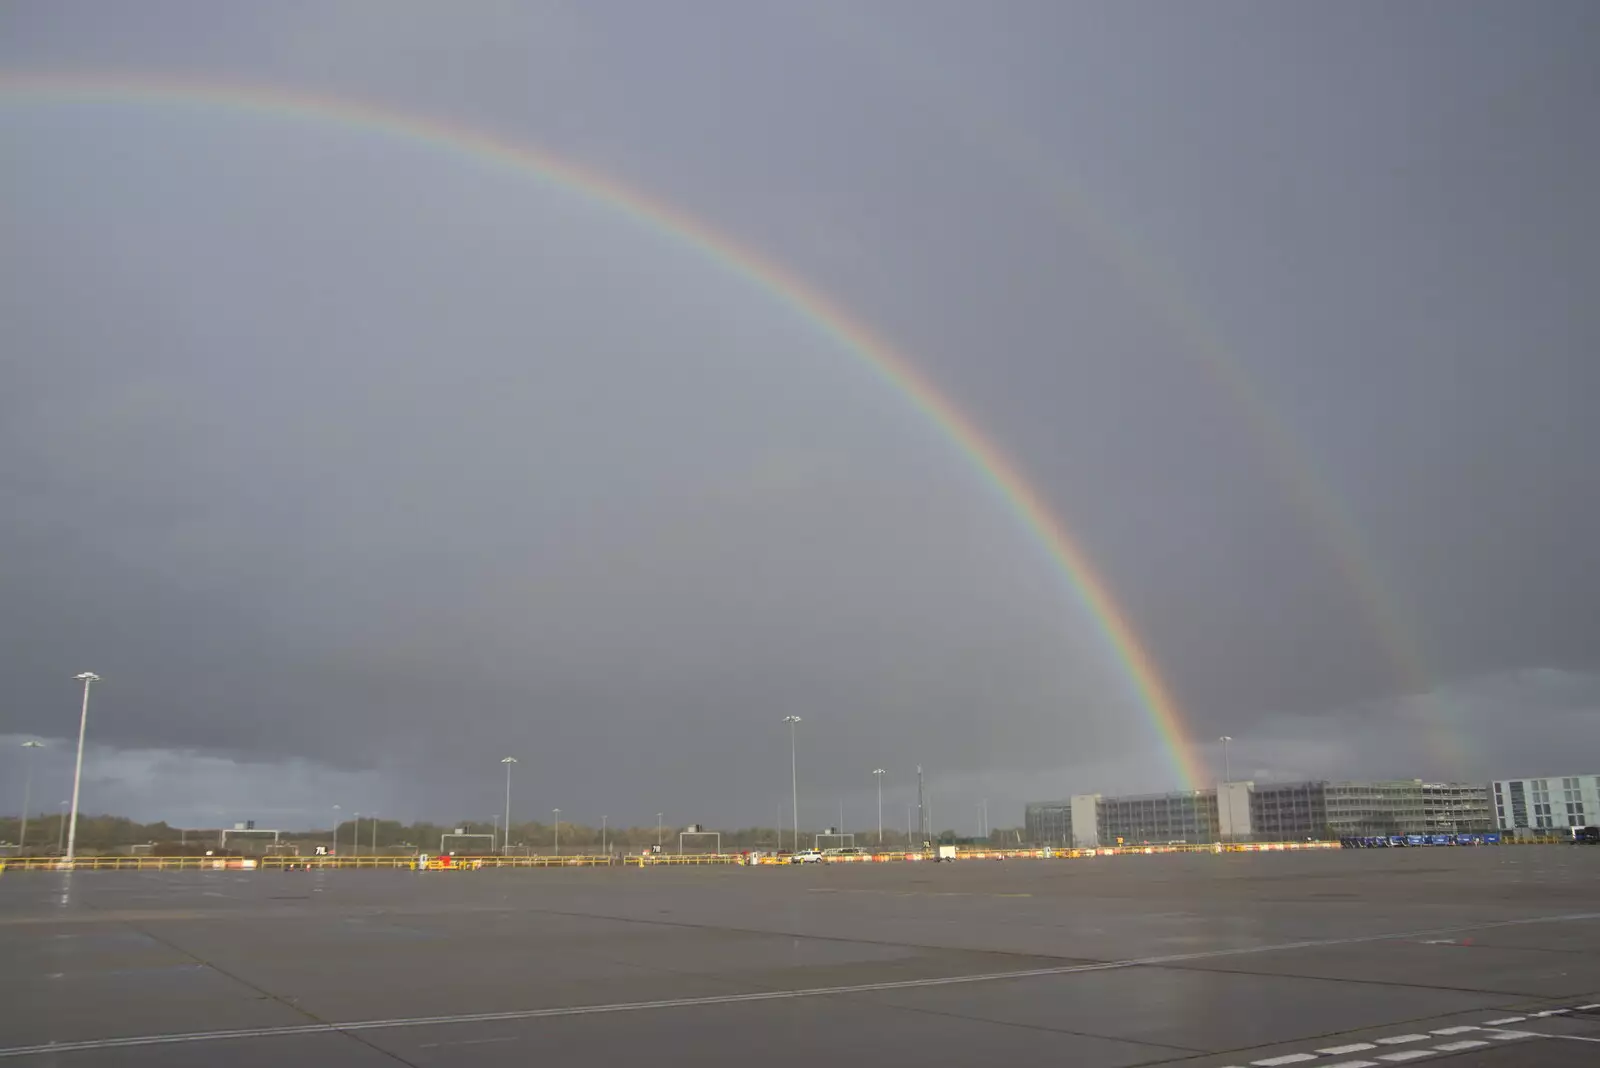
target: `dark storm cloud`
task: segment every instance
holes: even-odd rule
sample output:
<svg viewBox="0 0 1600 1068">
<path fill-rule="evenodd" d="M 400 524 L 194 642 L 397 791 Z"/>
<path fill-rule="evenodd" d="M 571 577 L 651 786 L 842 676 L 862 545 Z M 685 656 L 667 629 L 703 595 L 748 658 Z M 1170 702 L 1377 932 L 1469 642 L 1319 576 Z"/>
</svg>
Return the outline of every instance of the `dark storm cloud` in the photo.
<svg viewBox="0 0 1600 1068">
<path fill-rule="evenodd" d="M 802 714 L 811 790 L 862 807 L 875 765 L 938 767 L 951 802 L 1175 784 L 1173 771 L 1094 624 L 998 499 L 904 403 L 768 294 L 597 206 L 456 157 L 316 125 L 195 110 L 104 104 L 0 107 L 7 142 L 0 410 L 6 731 L 66 737 L 77 670 L 107 676 L 94 726 L 111 766 L 175 768 L 190 749 L 215 768 L 318 767 L 316 792 L 383 794 L 372 804 L 493 810 L 500 754 L 518 752 L 530 803 L 768 823 L 785 748 L 780 716 Z M 1480 678 L 1504 679 L 1493 700 L 1553 718 L 1526 669 L 1597 667 L 1594 432 L 1585 407 L 1599 386 L 1589 190 L 1599 186 L 1588 7 L 1548 5 L 1531 15 L 1417 5 L 1384 14 L 1248 6 L 1197 15 L 1016 4 L 1001 21 L 963 4 L 776 15 L 742 5 L 604 10 L 561 4 L 379 14 L 362 4 L 275 6 L 271 18 L 179 4 L 143 7 L 138 18 L 54 6 L 11 16 L 0 59 L 7 68 L 134 69 L 369 99 L 538 141 L 663 195 L 786 263 L 901 344 L 1030 474 L 1117 592 L 1201 737 L 1256 735 L 1262 766 L 1359 776 L 1403 751 L 1428 775 L 1491 770 L 1427 744 L 1404 695 L 1422 692 L 1487 736 L 1505 719 L 1468 716 Z M 1206 358 L 1220 352 L 1293 434 L 1294 464 Z M 1349 743 L 1345 770 L 1304 755 L 1321 728 Z M 1340 543 L 1305 500 L 1344 514 L 1360 539 Z M 234 776 L 239 803 L 265 798 L 271 770 Z M 128 772 L 157 795 L 167 777 Z M 1399 630 L 1374 623 L 1374 595 Z"/>
</svg>

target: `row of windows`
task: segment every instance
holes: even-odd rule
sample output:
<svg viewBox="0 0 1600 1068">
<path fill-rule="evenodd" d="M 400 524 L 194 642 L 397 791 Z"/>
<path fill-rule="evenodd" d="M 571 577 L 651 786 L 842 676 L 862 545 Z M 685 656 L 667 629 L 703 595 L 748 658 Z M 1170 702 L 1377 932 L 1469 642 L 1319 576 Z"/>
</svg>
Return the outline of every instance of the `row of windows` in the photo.
<svg viewBox="0 0 1600 1068">
<path fill-rule="evenodd" d="M 1537 779 L 1533 780 L 1511 780 L 1513 791 L 1523 788 L 1525 783 L 1527 788 L 1535 792 L 1543 793 L 1548 792 L 1551 788 L 1549 779 Z M 1560 788 L 1566 790 L 1578 790 L 1582 788 L 1582 777 L 1575 776 L 1562 778 Z M 1501 794 L 1503 788 L 1500 782 L 1494 784 L 1494 793 Z M 1600 777 L 1596 777 L 1596 786 L 1600 788 Z"/>
</svg>

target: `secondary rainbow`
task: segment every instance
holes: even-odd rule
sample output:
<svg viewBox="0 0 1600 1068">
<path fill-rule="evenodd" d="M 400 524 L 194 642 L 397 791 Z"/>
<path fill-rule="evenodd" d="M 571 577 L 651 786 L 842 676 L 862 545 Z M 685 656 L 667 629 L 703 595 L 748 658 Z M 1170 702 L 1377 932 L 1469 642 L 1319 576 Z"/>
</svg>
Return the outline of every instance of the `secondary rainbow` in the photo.
<svg viewBox="0 0 1600 1068">
<path fill-rule="evenodd" d="M 356 101 L 265 86 L 174 80 L 165 77 L 48 72 L 0 75 L 0 101 L 140 103 L 222 109 L 340 126 L 447 151 L 520 170 L 543 183 L 617 209 L 640 224 L 673 239 L 758 287 L 843 346 L 928 418 L 1039 542 L 1102 633 L 1131 683 L 1185 790 L 1197 788 L 1208 779 L 1198 764 L 1177 705 L 1156 666 L 1103 581 L 1066 526 L 1003 451 L 991 441 L 901 353 L 834 302 L 784 268 L 678 208 L 583 165 L 479 129 Z"/>
</svg>

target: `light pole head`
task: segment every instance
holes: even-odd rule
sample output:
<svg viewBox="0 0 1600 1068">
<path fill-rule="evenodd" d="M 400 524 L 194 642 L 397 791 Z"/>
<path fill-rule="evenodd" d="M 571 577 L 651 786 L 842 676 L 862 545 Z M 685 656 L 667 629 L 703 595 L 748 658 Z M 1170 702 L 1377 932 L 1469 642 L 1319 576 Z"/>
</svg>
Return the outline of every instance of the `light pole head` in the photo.
<svg viewBox="0 0 1600 1068">
<path fill-rule="evenodd" d="M 75 676 L 76 679 L 87 683 L 101 681 L 101 677 L 94 673 L 86 671 Z"/>
<path fill-rule="evenodd" d="M 509 756 L 502 759 L 500 763 L 508 765 L 519 763 L 518 762 L 517 758 Z"/>
<path fill-rule="evenodd" d="M 878 768 L 873 770 L 872 774 L 876 776 L 880 776 L 886 773 L 886 769 Z"/>
<path fill-rule="evenodd" d="M 44 743 L 37 740 L 31 740 L 21 743 L 21 747 L 33 749 L 44 748 Z"/>
<path fill-rule="evenodd" d="M 792 725 L 802 722 L 801 717 L 794 715 L 784 716 L 783 721 Z"/>
<path fill-rule="evenodd" d="M 1224 735 L 1219 738 L 1219 741 L 1225 743 L 1229 743 L 1233 741 L 1233 737 Z"/>
</svg>

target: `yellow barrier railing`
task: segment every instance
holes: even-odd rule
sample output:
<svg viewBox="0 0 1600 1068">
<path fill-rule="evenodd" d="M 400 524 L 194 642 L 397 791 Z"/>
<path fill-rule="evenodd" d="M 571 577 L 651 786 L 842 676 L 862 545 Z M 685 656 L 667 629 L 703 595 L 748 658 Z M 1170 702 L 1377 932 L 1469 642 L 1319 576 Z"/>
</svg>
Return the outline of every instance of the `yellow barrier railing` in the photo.
<svg viewBox="0 0 1600 1068">
<path fill-rule="evenodd" d="M 418 856 L 312 856 L 212 857 L 87 856 L 68 862 L 58 857 L 0 857 L 0 871 L 151 871 L 174 870 L 217 871 L 275 870 L 417 870 Z M 791 857 L 766 854 L 756 858 L 735 854 L 635 854 L 616 857 L 601 855 L 543 856 L 428 856 L 427 870 L 479 870 L 499 868 L 524 868 L 638 866 L 782 865 L 791 863 Z M 993 850 L 957 849 L 957 860 L 1014 859 L 1057 859 L 1185 853 L 1233 853 L 1317 851 L 1342 849 L 1338 841 L 1137 845 L 1127 844 L 1074 849 L 1054 848 Z M 935 852 L 896 850 L 822 857 L 824 863 L 869 863 L 934 861 Z M 1569 845 L 1569 839 L 1556 837 L 1518 838 L 1502 838 L 1504 845 Z"/>
</svg>

